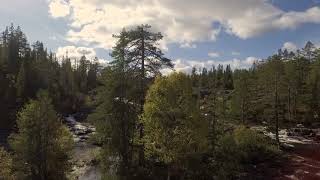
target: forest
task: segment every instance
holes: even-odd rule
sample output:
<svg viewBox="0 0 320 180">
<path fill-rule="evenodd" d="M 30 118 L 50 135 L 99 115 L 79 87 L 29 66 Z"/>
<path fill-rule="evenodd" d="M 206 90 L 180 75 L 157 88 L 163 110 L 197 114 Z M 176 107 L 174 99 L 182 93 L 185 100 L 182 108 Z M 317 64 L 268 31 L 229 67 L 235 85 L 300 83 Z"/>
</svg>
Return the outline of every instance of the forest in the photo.
<svg viewBox="0 0 320 180">
<path fill-rule="evenodd" d="M 159 42 L 163 37 L 162 32 L 153 32 L 150 25 L 142 25 L 129 29 L 124 29 L 113 36 L 116 40 L 111 53 L 112 61 L 106 66 L 99 65 L 98 58 L 88 59 L 84 56 L 79 59 L 70 59 L 67 52 L 63 58 L 56 57 L 55 53 L 48 51 L 44 44 L 38 41 L 31 45 L 20 27 L 11 26 L 5 28 L 0 38 L 0 179 L 9 180 L 21 179 L 50 180 L 78 179 L 70 175 L 74 168 L 73 157 L 76 152 L 74 148 L 77 143 L 66 119 L 72 114 L 79 114 L 77 121 L 92 125 L 96 131 L 90 135 L 87 142 L 98 147 L 92 162 L 98 167 L 100 179 L 141 180 L 168 180 L 197 179 L 201 180 L 258 179 L 281 179 L 289 166 L 296 148 L 313 146 L 315 151 L 319 151 L 320 133 L 320 50 L 309 40 L 304 47 L 294 52 L 283 49 L 265 59 L 256 61 L 247 69 L 232 69 L 230 65 L 219 65 L 201 69 L 193 68 L 192 73 L 175 72 L 173 61 L 165 55 L 159 46 Z M 173 69 L 170 74 L 161 74 L 163 68 Z M 297 135 L 303 143 L 292 142 Z M 287 137 L 292 136 L 292 141 L 288 144 Z M 315 175 L 308 178 L 320 177 Z"/>
</svg>

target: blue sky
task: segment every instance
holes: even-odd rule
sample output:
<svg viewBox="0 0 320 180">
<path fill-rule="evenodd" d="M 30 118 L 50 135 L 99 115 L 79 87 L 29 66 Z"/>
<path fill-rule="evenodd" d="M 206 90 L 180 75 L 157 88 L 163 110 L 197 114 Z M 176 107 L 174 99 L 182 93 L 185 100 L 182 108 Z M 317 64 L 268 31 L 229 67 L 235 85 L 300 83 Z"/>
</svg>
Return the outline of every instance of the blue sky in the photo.
<svg viewBox="0 0 320 180">
<path fill-rule="evenodd" d="M 31 43 L 37 40 L 44 42 L 47 47 L 61 56 L 68 52 L 71 57 L 78 57 L 84 54 L 91 58 L 95 56 L 103 60 L 110 60 L 109 53 L 114 41 L 111 35 L 118 32 L 124 27 L 129 28 L 136 25 L 148 23 L 153 26 L 153 30 L 162 32 L 165 38 L 160 45 L 168 57 L 174 60 L 178 71 L 190 71 L 192 66 L 202 67 L 220 63 L 225 64 L 231 64 L 235 68 L 247 67 L 256 59 L 265 58 L 274 53 L 280 48 L 286 48 L 293 51 L 304 46 L 305 42 L 309 40 L 320 46 L 320 0 L 221 0 L 174 0 L 89 0 L 1 0 L 4 1 L 0 9 L 0 29 L 2 30 L 11 23 L 21 26 Z"/>
</svg>

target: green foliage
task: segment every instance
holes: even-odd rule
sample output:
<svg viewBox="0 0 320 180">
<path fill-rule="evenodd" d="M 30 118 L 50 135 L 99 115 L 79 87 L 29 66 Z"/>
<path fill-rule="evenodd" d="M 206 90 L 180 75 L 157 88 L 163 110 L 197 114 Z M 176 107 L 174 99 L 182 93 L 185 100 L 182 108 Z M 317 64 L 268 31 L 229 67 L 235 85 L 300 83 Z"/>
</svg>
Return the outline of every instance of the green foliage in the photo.
<svg viewBox="0 0 320 180">
<path fill-rule="evenodd" d="M 55 107 L 59 112 L 68 113 L 78 110 L 84 106 L 86 96 L 88 92 L 96 87 L 97 83 L 98 66 L 96 62 L 91 63 L 83 56 L 79 61 L 75 60 L 72 66 L 71 61 L 67 56 L 58 61 L 53 53 L 48 53 L 42 42 L 37 41 L 30 46 L 25 35 L 18 26 L 16 28 L 12 25 L 1 34 L 0 41 L 0 120 L 0 126 L 11 129 L 16 119 L 17 112 L 29 98 L 35 98 L 39 89 L 46 89 L 49 91 Z"/>
<path fill-rule="evenodd" d="M 7 180 L 14 180 L 16 178 L 13 171 L 13 162 L 12 158 L 10 154 L 3 149 L 5 148 L 0 147 L 0 179 Z"/>
<path fill-rule="evenodd" d="M 167 66 L 172 67 L 171 60 L 165 58 L 162 52 L 157 46 L 157 42 L 162 39 L 161 33 L 154 33 L 149 30 L 150 26 L 143 25 L 128 31 L 124 29 L 117 35 L 113 36 L 118 39 L 111 54 L 114 59 L 110 64 L 111 66 L 103 70 L 100 81 L 103 85 L 98 88 L 98 94 L 97 109 L 88 117 L 96 124 L 98 132 L 98 139 L 102 142 L 103 146 L 102 150 L 103 168 L 107 175 L 111 165 L 115 166 L 116 173 L 123 177 L 131 177 L 140 172 L 138 172 L 132 169 L 142 169 L 138 167 L 142 165 L 144 157 L 143 146 L 141 139 L 143 135 L 143 124 L 137 122 L 143 106 L 146 91 L 149 81 L 151 81 L 153 76 L 160 73 L 160 69 Z"/>
<path fill-rule="evenodd" d="M 241 152 L 238 151 L 238 147 L 235 140 L 233 136 L 229 134 L 228 134 L 219 139 L 218 143 L 218 147 L 214 153 L 216 154 L 212 163 L 213 168 L 214 170 L 213 175 L 219 177 L 216 179 L 231 179 L 235 177 L 241 172 L 242 168 L 240 161 L 240 157 L 239 156 Z"/>
<path fill-rule="evenodd" d="M 203 119 L 197 106 L 195 106 L 197 99 L 194 98 L 192 92 L 192 83 L 190 78 L 184 74 L 180 73 L 175 73 L 165 77 L 158 77 L 150 88 L 146 98 L 146 102 L 144 106 L 143 123 L 145 126 L 145 137 L 144 137 L 146 153 L 147 157 L 156 159 L 164 162 L 168 164 L 178 164 L 183 162 L 187 156 L 194 154 L 200 153 L 205 151 L 207 147 L 207 143 L 206 139 L 208 130 L 207 129 L 207 122 Z"/>
<path fill-rule="evenodd" d="M 25 97 L 25 94 L 23 94 L 27 91 L 25 91 L 26 85 L 26 78 L 25 65 L 24 63 L 22 64 L 21 65 L 17 79 L 16 87 L 17 91 L 17 96 L 20 97 Z"/>
<path fill-rule="evenodd" d="M 98 94 L 99 104 L 95 111 L 87 117 L 96 125 L 98 134 L 97 137 L 103 144 L 102 153 L 102 163 L 105 173 L 109 171 L 110 166 L 118 164 L 117 171 L 124 173 L 121 171 L 127 171 L 131 163 L 130 161 L 131 157 L 133 134 L 134 122 L 138 116 L 137 112 L 139 108 L 134 104 L 138 101 L 134 99 L 136 90 L 131 83 L 134 82 L 131 75 L 120 72 L 115 69 L 108 68 L 104 70 L 101 76 L 101 81 L 104 85 L 99 88 Z M 121 158 L 119 163 L 115 161 L 116 156 Z"/>
<path fill-rule="evenodd" d="M 241 124 L 245 124 L 247 120 L 251 118 L 250 116 L 250 112 L 252 112 L 253 106 L 251 92 L 251 87 L 253 83 L 251 79 L 250 78 L 250 72 L 246 70 L 237 70 L 233 73 L 235 74 L 234 85 L 234 93 L 231 100 L 231 112 L 234 118 L 238 119 L 243 123 Z"/>
<path fill-rule="evenodd" d="M 125 54 L 128 56 L 125 60 L 128 67 L 142 73 L 140 73 L 140 78 L 145 78 L 149 76 L 159 75 L 161 68 L 174 67 L 170 59 L 166 58 L 161 50 L 157 45 L 159 41 L 163 38 L 162 34 L 159 32 L 154 32 L 150 31 L 151 25 L 140 25 L 135 28 L 128 31 L 124 31 L 118 36 L 114 36 L 119 38 L 121 36 L 125 38 L 123 42 L 120 42 L 121 46 L 125 45 Z M 115 56 L 118 53 L 114 53 Z"/>
<path fill-rule="evenodd" d="M 217 172 L 215 175 L 218 176 L 218 179 L 233 179 L 240 176 L 245 172 L 247 172 L 250 167 L 261 163 L 267 162 L 271 162 L 280 155 L 280 152 L 270 139 L 258 133 L 243 126 L 241 126 L 234 130 L 232 134 L 228 134 L 224 136 L 219 140 L 218 145 L 217 151 L 215 153 L 215 161 L 213 161 L 213 165 Z"/>
<path fill-rule="evenodd" d="M 270 139 L 266 137 L 262 134 L 260 134 L 248 128 L 241 126 L 234 131 L 234 137 L 235 141 L 238 146 L 240 152 L 242 152 L 241 159 L 242 157 L 242 162 L 244 162 L 250 164 L 254 164 L 258 163 L 262 161 L 269 160 L 277 153 L 279 152 L 277 146 L 274 145 Z"/>
<path fill-rule="evenodd" d="M 47 92 L 43 91 L 40 91 L 37 96 L 37 100 L 31 100 L 19 113 L 17 122 L 18 132 L 11 135 L 10 140 L 10 144 L 15 154 L 17 166 L 25 166 L 18 169 L 23 171 L 22 174 L 26 175 L 26 177 L 33 179 L 55 179 L 56 176 L 63 180 L 70 167 L 69 161 L 69 154 L 72 149 L 73 145 L 72 137 L 67 128 L 62 124 L 54 110 Z"/>
<path fill-rule="evenodd" d="M 0 41 L 0 126 L 9 129 L 15 124 L 16 113 L 27 100 L 37 97 L 37 100 L 30 100 L 18 114 L 17 126 L 19 131 L 12 134 L 10 144 L 14 152 L 12 156 L 0 148 L 0 174 L 10 180 L 14 176 L 23 179 L 63 179 L 70 166 L 68 162 L 72 141 L 69 132 L 61 123 L 54 109 L 64 113 L 74 112 L 82 108 L 89 100 L 96 108 L 89 118 L 97 127 L 96 140 L 103 145 L 99 159 L 106 179 L 128 179 L 146 177 L 163 179 L 167 177 L 190 179 L 236 179 L 243 175 L 251 166 L 268 161 L 280 154 L 276 146 L 262 135 L 242 126 L 229 133 L 227 128 L 239 123 L 246 124 L 266 122 L 276 133 L 276 137 L 281 126 L 302 123 L 309 125 L 318 122 L 320 118 L 320 82 L 320 51 L 309 41 L 302 50 L 295 53 L 285 50 L 267 59 L 253 64 L 252 68 L 244 70 L 231 70 L 231 66 L 219 65 L 210 69 L 204 68 L 198 71 L 194 67 L 191 75 L 176 73 L 164 77 L 160 77 L 160 70 L 167 67 L 172 68 L 173 64 L 158 47 L 158 42 L 163 38 L 160 32 L 150 32 L 150 25 L 141 25 L 128 31 L 124 29 L 120 34 L 114 36 L 117 40 L 112 52 L 113 62 L 100 73 L 97 59 L 91 62 L 83 56 L 80 60 L 72 60 L 67 56 L 58 61 L 53 53 L 49 53 L 41 42 L 36 42 L 30 46 L 20 27 L 9 26 L 2 34 Z M 46 89 L 48 93 L 42 92 L 35 94 L 41 89 Z M 110 176 L 110 168 L 116 172 Z"/>
</svg>

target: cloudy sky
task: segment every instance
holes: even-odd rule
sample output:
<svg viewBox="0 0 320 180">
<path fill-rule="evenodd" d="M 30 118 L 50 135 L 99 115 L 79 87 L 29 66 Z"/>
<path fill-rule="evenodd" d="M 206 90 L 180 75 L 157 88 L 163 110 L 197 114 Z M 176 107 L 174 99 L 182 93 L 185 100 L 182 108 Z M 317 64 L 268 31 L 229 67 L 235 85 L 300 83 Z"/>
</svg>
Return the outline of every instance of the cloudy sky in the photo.
<svg viewBox="0 0 320 180">
<path fill-rule="evenodd" d="M 128 28 L 142 24 L 151 24 L 154 31 L 161 31 L 165 37 L 160 44 L 166 55 L 175 61 L 176 69 L 182 71 L 190 71 L 192 66 L 202 67 L 217 64 L 230 64 L 235 68 L 248 67 L 256 59 L 264 58 L 276 52 L 280 48 L 286 48 L 292 50 L 302 47 L 308 40 L 312 40 L 315 44 L 320 44 L 320 0 L 0 0 L 0 31 L 11 23 L 21 26 L 31 42 L 38 40 L 43 41 L 49 49 L 61 56 L 68 52 L 70 57 L 75 57 L 85 54 L 88 58 L 96 57 L 106 60 L 110 60 L 109 54 L 114 42 L 112 35 L 117 33 L 124 27 Z"/>
</svg>

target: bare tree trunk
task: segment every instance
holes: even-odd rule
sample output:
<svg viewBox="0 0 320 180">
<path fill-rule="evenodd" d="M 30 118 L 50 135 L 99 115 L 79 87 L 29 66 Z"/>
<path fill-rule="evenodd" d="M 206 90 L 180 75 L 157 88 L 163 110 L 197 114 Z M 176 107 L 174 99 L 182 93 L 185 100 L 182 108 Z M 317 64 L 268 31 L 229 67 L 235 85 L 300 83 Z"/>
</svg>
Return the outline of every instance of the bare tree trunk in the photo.
<svg viewBox="0 0 320 180">
<path fill-rule="evenodd" d="M 213 103 L 213 107 L 212 122 L 212 137 L 213 135 L 212 140 L 212 149 L 213 151 L 211 152 L 214 152 L 216 141 L 215 143 L 216 139 L 216 129 L 215 131 L 216 125 L 216 120 L 217 122 L 216 115 L 216 108 L 215 110 L 216 104 L 216 88 L 214 92 Z"/>
<path fill-rule="evenodd" d="M 294 119 L 298 125 L 299 121 L 298 123 L 297 112 L 297 94 L 298 94 L 296 89 L 294 96 L 294 105 L 293 109 L 294 113 Z"/>
<path fill-rule="evenodd" d="M 242 98 L 241 109 L 241 119 L 243 126 L 245 123 L 244 110 L 244 98 Z"/>
<path fill-rule="evenodd" d="M 276 128 L 275 132 L 277 144 L 278 144 L 278 149 L 280 145 L 279 136 L 279 121 L 278 106 L 279 108 L 278 104 L 278 100 L 279 102 L 278 97 L 278 75 L 276 72 L 275 85 L 275 115 L 276 125 L 275 129 Z"/>
<path fill-rule="evenodd" d="M 290 123 L 292 119 L 291 104 L 291 89 L 289 85 L 288 90 L 288 119 Z"/>
<path fill-rule="evenodd" d="M 142 25 L 141 32 L 141 72 L 141 90 L 140 109 L 141 107 L 140 111 L 141 115 L 143 113 L 144 97 L 145 78 L 145 43 L 144 30 Z M 143 165 L 144 161 L 144 144 L 142 144 L 140 148 L 139 157 L 139 164 L 142 165 Z M 139 131 L 140 131 L 139 137 L 140 141 L 143 137 L 143 133 L 144 129 L 142 122 L 140 125 Z"/>
</svg>

